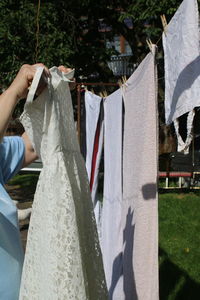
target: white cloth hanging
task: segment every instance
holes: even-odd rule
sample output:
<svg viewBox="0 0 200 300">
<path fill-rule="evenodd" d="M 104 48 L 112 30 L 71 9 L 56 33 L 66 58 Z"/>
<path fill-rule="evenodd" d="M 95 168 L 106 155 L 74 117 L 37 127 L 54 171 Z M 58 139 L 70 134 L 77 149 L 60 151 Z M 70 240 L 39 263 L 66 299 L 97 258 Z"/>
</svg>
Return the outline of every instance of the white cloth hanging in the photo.
<svg viewBox="0 0 200 300">
<path fill-rule="evenodd" d="M 155 60 L 156 47 L 153 44 L 151 53 L 149 53 L 131 77 L 123 91 L 125 107 L 124 134 L 123 169 L 123 204 L 122 219 L 123 241 L 122 256 L 123 254 L 123 279 L 124 287 L 123 294 L 119 299 L 133 300 L 137 299 L 142 300 L 155 300 L 159 298 L 158 287 L 158 213 L 157 190 L 157 157 L 158 153 L 157 114 L 157 78 Z"/>
<path fill-rule="evenodd" d="M 191 143 L 193 139 L 193 131 L 192 133 L 193 126 L 193 122 L 195 114 L 195 110 L 193 110 L 188 114 L 187 119 L 187 136 L 185 142 L 183 140 L 179 132 L 179 121 L 178 119 L 174 120 L 174 126 L 177 138 L 178 145 L 177 150 L 179 152 L 184 152 L 184 154 L 188 154 L 189 152 L 189 148 Z"/>
<path fill-rule="evenodd" d="M 85 165 L 80 153 L 73 118 L 73 111 L 67 76 L 62 73 L 54 66 L 50 71 L 51 77 L 48 86 L 36 100 L 32 102 L 34 91 L 25 106 L 22 121 L 29 136 L 38 154 L 42 159 L 43 165 L 36 191 L 30 223 L 20 294 L 20 300 L 36 300 L 99 299 L 107 299 L 107 295 L 102 262 L 89 188 Z"/>
<path fill-rule="evenodd" d="M 199 22 L 198 5 L 196 0 L 184 0 L 167 26 L 165 31 L 163 34 L 163 41 L 165 65 L 165 113 L 166 123 L 169 124 L 180 116 L 188 112 L 192 111 L 195 106 L 200 106 L 200 69 L 199 28 Z"/>
<path fill-rule="evenodd" d="M 99 236 L 101 239 L 101 222 L 102 208 L 102 204 L 97 194 L 99 173 L 99 170 L 102 153 L 103 145 L 103 110 L 102 112 L 103 106 L 103 102 L 102 98 L 89 91 L 85 91 L 85 100 L 86 122 L 86 167 L 90 183 L 90 187 L 92 200 Z"/>
<path fill-rule="evenodd" d="M 109 292 L 109 299 L 120 299 L 123 292 L 123 288 L 122 265 L 123 267 L 122 255 L 123 233 L 121 229 L 122 198 L 122 94 L 120 89 L 119 89 L 107 97 L 104 102 L 104 187 L 103 198 L 102 221 L 102 230 L 101 245 L 107 285 Z"/>
<path fill-rule="evenodd" d="M 91 174 L 92 158 L 93 150 L 95 135 L 98 121 L 100 112 L 100 107 L 102 98 L 89 91 L 85 91 L 85 102 L 86 122 L 86 167 L 88 175 L 89 181 L 90 179 Z"/>
</svg>

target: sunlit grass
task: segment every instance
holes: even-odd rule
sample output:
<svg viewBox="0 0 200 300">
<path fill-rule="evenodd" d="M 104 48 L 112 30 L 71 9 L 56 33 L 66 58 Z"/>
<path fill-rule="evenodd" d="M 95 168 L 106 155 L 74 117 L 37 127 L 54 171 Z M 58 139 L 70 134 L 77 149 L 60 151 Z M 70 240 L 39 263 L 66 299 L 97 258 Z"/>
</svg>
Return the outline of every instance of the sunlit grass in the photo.
<svg viewBox="0 0 200 300">
<path fill-rule="evenodd" d="M 9 181 L 9 185 L 15 185 L 21 187 L 30 187 L 34 185 L 34 187 L 37 183 L 38 179 L 38 175 L 36 174 L 25 174 L 23 175 L 17 175 Z"/>
<path fill-rule="evenodd" d="M 191 300 L 196 299 L 200 299 L 200 217 L 200 195 L 197 193 L 168 193 L 159 195 L 159 227 L 160 235 L 159 239 L 160 251 L 160 287 L 161 299 L 186 299 Z"/>
</svg>

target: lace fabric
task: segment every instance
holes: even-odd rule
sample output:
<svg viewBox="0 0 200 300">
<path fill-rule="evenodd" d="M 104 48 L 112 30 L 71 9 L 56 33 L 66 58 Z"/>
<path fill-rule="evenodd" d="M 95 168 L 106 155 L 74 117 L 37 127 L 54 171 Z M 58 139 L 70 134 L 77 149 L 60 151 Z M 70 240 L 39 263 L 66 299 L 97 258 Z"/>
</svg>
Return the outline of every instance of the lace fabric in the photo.
<svg viewBox="0 0 200 300">
<path fill-rule="evenodd" d="M 42 160 L 44 166 L 39 179 L 33 205 L 33 210 L 30 222 L 27 245 L 20 292 L 20 300 L 57 300 L 86 299 L 97 300 L 107 299 L 107 292 L 102 262 L 102 258 L 97 234 L 95 221 L 86 172 L 85 165 L 80 153 L 73 118 L 73 112 L 70 93 L 67 81 L 56 68 L 51 68 L 52 79 L 48 87 L 31 105 L 27 105 L 21 119 L 36 149 Z"/>
</svg>

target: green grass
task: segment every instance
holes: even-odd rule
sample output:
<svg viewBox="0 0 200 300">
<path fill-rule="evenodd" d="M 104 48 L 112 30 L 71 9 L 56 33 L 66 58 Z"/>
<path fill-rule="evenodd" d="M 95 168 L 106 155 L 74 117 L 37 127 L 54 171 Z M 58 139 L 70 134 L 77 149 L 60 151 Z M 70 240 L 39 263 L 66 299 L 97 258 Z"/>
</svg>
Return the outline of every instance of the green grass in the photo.
<svg viewBox="0 0 200 300">
<path fill-rule="evenodd" d="M 37 183 L 38 178 L 38 174 L 33 174 L 29 173 L 31 174 L 17 175 L 14 177 L 9 181 L 9 185 L 17 185 L 21 187 L 22 188 L 31 187 L 36 185 Z"/>
<path fill-rule="evenodd" d="M 20 200 L 21 204 L 23 202 L 29 202 L 33 199 L 37 183 L 38 179 L 38 174 L 26 174 L 22 175 L 17 175 L 12 179 L 9 181 L 8 185 L 7 185 L 12 198 L 16 200 Z"/>
<path fill-rule="evenodd" d="M 193 193 L 166 193 L 159 195 L 159 227 L 160 235 L 159 239 L 160 253 L 160 300 L 169 300 L 178 299 L 193 300 L 200 299 L 200 222 L 199 218 L 200 214 L 200 195 Z"/>
</svg>

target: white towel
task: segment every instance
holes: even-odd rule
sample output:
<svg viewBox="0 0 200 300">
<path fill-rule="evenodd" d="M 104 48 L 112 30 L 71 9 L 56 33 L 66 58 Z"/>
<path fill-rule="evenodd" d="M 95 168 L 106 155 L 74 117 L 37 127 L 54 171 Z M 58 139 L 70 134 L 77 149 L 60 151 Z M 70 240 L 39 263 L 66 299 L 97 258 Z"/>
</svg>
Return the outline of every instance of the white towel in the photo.
<svg viewBox="0 0 200 300">
<path fill-rule="evenodd" d="M 100 106 L 102 98 L 86 90 L 85 95 L 85 101 L 86 121 L 86 167 L 88 175 L 89 180 L 90 180 L 91 172 L 92 158 L 94 142 L 96 129 L 99 117 L 100 110 Z"/>
<path fill-rule="evenodd" d="M 103 145 L 103 118 L 102 113 L 103 105 L 102 107 L 103 102 L 102 98 L 86 90 L 85 95 L 85 99 L 86 121 L 86 167 L 90 183 L 91 194 L 94 210 L 97 226 L 99 237 L 100 239 L 101 233 L 100 229 L 101 225 L 101 220 L 102 204 L 100 200 L 97 196 L 98 183 L 100 162 L 101 160 Z"/>
<path fill-rule="evenodd" d="M 102 233 L 101 244 L 104 266 L 108 290 L 109 288 L 109 299 L 119 299 L 123 293 L 122 266 L 122 256 L 123 234 L 121 226 L 122 200 L 122 95 L 121 90 L 117 90 L 106 98 L 104 102 L 104 181 L 104 194 L 103 199 L 102 222 Z"/>
<path fill-rule="evenodd" d="M 200 105 L 200 73 L 199 28 L 199 24 L 198 5 L 196 0 L 184 0 L 166 28 L 166 33 L 163 33 L 163 41 L 165 64 L 165 113 L 166 123 L 169 124 L 177 118 L 185 113 L 192 111 L 194 107 Z"/>
<path fill-rule="evenodd" d="M 124 91 L 125 112 L 124 131 L 123 173 L 123 208 L 122 217 L 123 239 L 123 260 L 124 296 L 118 299 L 134 300 L 136 299 L 143 300 L 154 300 L 158 299 L 158 216 L 157 189 L 157 155 L 158 151 L 157 130 L 157 78 L 155 62 L 155 46 L 153 46 L 152 53 L 149 53 L 130 78 Z"/>
</svg>

